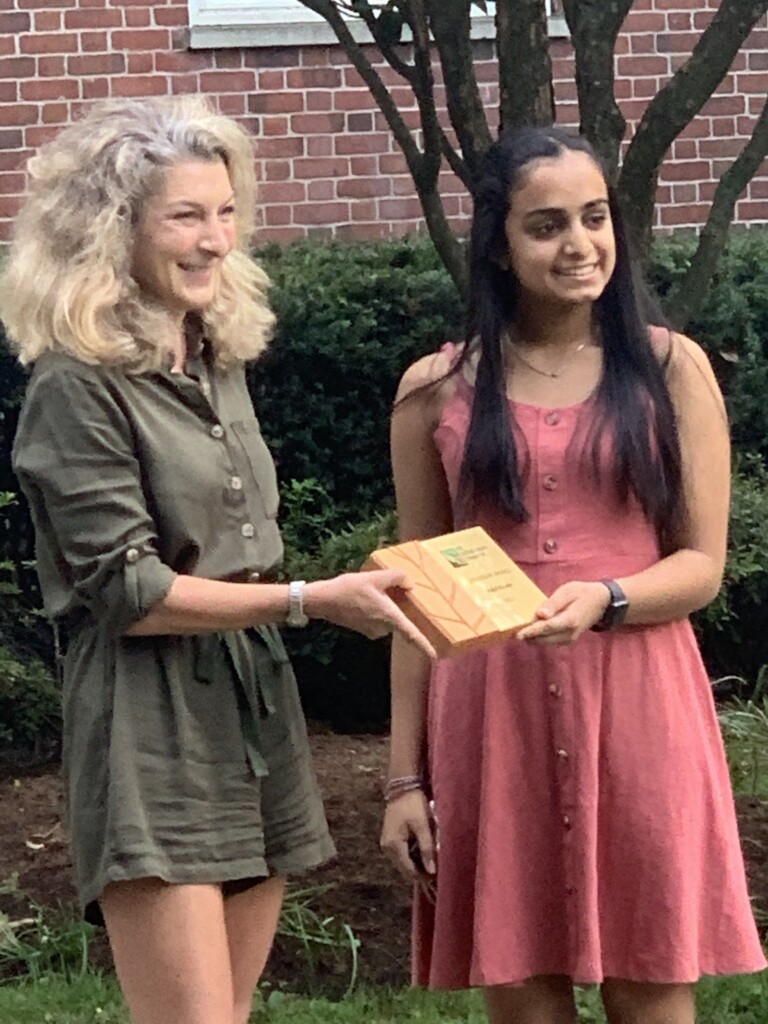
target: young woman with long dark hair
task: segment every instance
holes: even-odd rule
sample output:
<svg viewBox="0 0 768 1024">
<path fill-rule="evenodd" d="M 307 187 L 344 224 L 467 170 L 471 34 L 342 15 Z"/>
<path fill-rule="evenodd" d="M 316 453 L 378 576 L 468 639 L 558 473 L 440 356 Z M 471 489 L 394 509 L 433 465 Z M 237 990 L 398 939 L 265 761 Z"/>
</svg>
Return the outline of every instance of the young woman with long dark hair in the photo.
<svg viewBox="0 0 768 1024">
<path fill-rule="evenodd" d="M 415 363 L 403 377 L 393 418 L 392 452 L 402 539 L 430 536 L 481 523 L 549 596 L 532 623 L 511 643 L 430 665 L 420 654 L 395 641 L 390 779 L 382 842 L 406 875 L 423 881 L 414 915 L 414 978 L 435 988 L 484 987 L 492 1024 L 569 1024 L 576 1020 L 573 984 L 600 983 L 611 1024 L 690 1024 L 694 1018 L 693 983 L 703 974 L 757 971 L 765 966 L 748 898 L 728 774 L 707 676 L 687 616 L 717 595 L 725 562 L 729 491 L 729 437 L 723 402 L 707 359 L 695 342 L 666 328 L 635 273 L 614 192 L 587 141 L 556 128 L 521 128 L 501 138 L 488 152 L 477 187 L 470 246 L 470 304 L 465 341 Z M 409 839 L 420 847 L 421 876 L 408 855 Z"/>
</svg>

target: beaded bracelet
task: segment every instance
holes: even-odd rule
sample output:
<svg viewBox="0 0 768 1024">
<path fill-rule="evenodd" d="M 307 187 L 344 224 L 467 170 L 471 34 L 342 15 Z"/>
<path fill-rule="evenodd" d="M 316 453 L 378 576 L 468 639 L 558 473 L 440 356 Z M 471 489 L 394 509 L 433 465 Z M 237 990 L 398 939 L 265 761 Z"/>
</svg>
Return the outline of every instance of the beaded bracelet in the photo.
<svg viewBox="0 0 768 1024">
<path fill-rule="evenodd" d="M 384 802 L 387 804 L 408 792 L 424 790 L 424 779 L 422 774 L 398 777 L 388 780 L 383 789 Z"/>
</svg>

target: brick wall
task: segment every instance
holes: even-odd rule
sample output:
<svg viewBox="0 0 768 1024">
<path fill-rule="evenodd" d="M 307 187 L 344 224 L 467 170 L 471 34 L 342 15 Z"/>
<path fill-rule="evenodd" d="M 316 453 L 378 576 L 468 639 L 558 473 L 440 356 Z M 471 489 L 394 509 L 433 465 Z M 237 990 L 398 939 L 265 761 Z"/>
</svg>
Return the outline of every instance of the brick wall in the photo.
<svg viewBox="0 0 768 1024">
<path fill-rule="evenodd" d="M 263 237 L 285 242 L 311 233 L 348 238 L 372 238 L 414 231 L 422 225 L 420 210 L 404 161 L 361 79 L 334 47 L 188 51 L 187 2 L 173 0 L 0 0 L 0 241 L 6 240 L 24 185 L 23 163 L 33 150 L 95 98 L 203 91 L 213 97 L 221 110 L 240 119 L 256 136 Z M 746 141 L 768 93 L 768 23 L 764 20 L 737 56 L 731 73 L 671 151 L 661 171 L 657 227 L 662 230 L 702 224 L 718 179 Z M 631 131 L 649 100 L 686 56 L 718 5 L 718 0 L 636 0 L 616 47 L 617 93 Z M 566 124 L 578 123 L 572 58 L 567 40 L 552 41 L 559 119 Z M 768 223 L 768 160 L 737 205 L 737 222 Z M 458 228 L 466 223 L 470 207 L 464 188 L 446 171 L 442 178 L 446 209 Z M 489 111 L 495 108 L 494 70 L 490 43 L 477 43 L 477 73 Z M 387 68 L 380 69 L 412 127 L 419 123 L 410 89 Z"/>
</svg>

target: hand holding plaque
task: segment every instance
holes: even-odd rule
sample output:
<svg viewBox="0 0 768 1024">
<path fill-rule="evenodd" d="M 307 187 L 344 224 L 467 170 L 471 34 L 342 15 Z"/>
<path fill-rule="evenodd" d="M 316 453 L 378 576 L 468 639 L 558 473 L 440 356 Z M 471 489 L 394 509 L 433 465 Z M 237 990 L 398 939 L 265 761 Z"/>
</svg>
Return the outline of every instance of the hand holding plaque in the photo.
<svg viewBox="0 0 768 1024">
<path fill-rule="evenodd" d="M 424 540 L 410 541 L 374 551 L 363 568 L 402 568 L 408 575 L 414 587 L 396 598 L 405 613 L 432 643 L 440 657 L 448 657 L 498 643 L 512 636 L 536 618 L 536 610 L 547 597 L 487 533 L 481 526 L 471 528 Z"/>
</svg>

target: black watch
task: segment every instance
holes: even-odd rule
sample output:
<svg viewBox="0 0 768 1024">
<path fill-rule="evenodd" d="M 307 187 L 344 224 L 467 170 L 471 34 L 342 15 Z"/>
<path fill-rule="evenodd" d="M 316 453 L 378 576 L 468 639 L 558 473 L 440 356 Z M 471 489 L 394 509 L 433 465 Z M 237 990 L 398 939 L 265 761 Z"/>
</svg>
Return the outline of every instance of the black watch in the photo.
<svg viewBox="0 0 768 1024">
<path fill-rule="evenodd" d="M 615 580 L 603 579 L 599 581 L 609 589 L 611 599 L 601 619 L 591 627 L 593 631 L 599 632 L 616 629 L 622 625 L 626 617 L 629 605 L 628 600 L 622 588 Z"/>
</svg>

